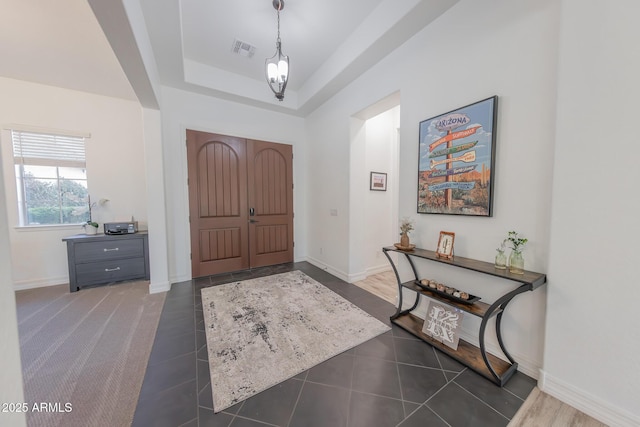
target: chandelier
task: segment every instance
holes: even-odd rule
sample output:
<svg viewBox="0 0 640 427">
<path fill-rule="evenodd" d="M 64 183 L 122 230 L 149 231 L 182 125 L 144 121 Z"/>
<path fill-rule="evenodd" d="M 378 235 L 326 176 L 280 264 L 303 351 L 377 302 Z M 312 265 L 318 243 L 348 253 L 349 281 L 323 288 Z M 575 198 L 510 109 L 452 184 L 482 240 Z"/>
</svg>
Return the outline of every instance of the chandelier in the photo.
<svg viewBox="0 0 640 427">
<path fill-rule="evenodd" d="M 266 72 L 266 78 L 270 88 L 274 93 L 276 98 L 281 102 L 284 98 L 284 93 L 288 81 L 289 71 L 289 56 L 282 54 L 280 34 L 280 12 L 284 7 L 284 0 L 273 0 L 272 3 L 277 12 L 277 29 L 276 52 L 274 56 L 265 60 Z"/>
</svg>

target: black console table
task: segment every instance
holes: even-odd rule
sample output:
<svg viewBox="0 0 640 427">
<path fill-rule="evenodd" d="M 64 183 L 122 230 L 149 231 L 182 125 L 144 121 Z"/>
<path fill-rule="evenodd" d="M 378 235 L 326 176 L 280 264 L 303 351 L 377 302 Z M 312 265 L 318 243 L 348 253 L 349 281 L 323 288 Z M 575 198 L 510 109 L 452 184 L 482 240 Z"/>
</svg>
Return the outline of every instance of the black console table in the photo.
<svg viewBox="0 0 640 427">
<path fill-rule="evenodd" d="M 506 349 L 502 337 L 502 315 L 508 304 L 514 297 L 524 292 L 535 290 L 546 282 L 546 274 L 527 271 L 523 274 L 512 274 L 505 270 L 496 269 L 494 264 L 456 256 L 451 260 L 437 257 L 435 252 L 417 248 L 411 251 L 405 251 L 392 247 L 383 247 L 383 252 L 391 264 L 398 283 L 398 304 L 396 312 L 390 321 L 435 347 L 502 387 L 517 370 L 518 365 Z M 491 304 L 476 302 L 469 304 L 462 303 L 446 298 L 416 285 L 420 279 L 414 263 L 415 259 L 429 260 L 513 281 L 518 287 L 503 295 Z M 457 351 L 430 337 L 422 332 L 424 320 L 411 313 L 417 308 L 422 295 L 457 308 L 482 319 L 478 334 L 479 347 L 460 339 Z M 486 352 L 485 336 L 488 320 L 496 315 L 495 332 L 500 347 L 509 362 Z M 389 255 L 389 252 L 397 252 L 405 255 L 413 271 L 414 280 L 402 283 L 395 264 Z M 409 289 L 417 294 L 411 309 L 402 310 L 403 300 L 402 288 Z"/>
<path fill-rule="evenodd" d="M 133 234 L 113 235 L 88 235 L 80 234 L 61 239 L 67 243 L 70 292 L 75 292 L 84 286 L 96 285 L 128 280 L 150 278 L 147 232 L 138 232 Z"/>
</svg>

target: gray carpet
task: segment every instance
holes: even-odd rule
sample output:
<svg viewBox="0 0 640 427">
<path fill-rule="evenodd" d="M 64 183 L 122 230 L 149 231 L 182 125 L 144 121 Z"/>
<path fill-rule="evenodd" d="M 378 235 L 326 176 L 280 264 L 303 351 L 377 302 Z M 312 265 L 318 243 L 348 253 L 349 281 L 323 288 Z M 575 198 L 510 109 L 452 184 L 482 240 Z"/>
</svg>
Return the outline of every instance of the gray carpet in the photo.
<svg viewBox="0 0 640 427">
<path fill-rule="evenodd" d="M 300 271 L 286 273 L 201 289 L 211 378 L 214 411 L 219 412 L 239 402 L 300 373 L 330 358 L 389 330 L 390 328 Z"/>
<path fill-rule="evenodd" d="M 63 285 L 16 292 L 22 365 L 26 401 L 29 405 L 27 419 L 29 427 L 46 426 L 127 426 L 131 424 L 165 297 L 165 293 L 148 295 L 148 281 L 126 283 L 83 290 L 69 294 L 68 285 Z M 33 405 L 46 404 L 46 411 L 33 411 Z"/>
</svg>

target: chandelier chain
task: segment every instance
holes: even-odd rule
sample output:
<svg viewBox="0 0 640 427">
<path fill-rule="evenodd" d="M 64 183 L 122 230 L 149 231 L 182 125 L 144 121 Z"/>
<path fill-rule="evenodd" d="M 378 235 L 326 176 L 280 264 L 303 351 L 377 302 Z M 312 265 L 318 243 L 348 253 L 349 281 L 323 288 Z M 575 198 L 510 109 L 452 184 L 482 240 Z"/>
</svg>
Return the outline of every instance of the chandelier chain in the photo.
<svg viewBox="0 0 640 427">
<path fill-rule="evenodd" d="M 277 10 L 277 41 L 280 42 L 280 13 L 281 3 L 279 3 L 279 6 Z"/>
</svg>

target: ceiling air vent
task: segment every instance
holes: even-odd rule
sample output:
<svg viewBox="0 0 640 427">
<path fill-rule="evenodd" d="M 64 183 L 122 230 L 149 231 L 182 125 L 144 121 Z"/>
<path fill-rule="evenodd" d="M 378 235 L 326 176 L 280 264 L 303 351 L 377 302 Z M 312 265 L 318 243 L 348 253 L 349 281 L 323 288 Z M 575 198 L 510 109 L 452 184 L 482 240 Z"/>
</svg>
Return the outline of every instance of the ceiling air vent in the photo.
<svg viewBox="0 0 640 427">
<path fill-rule="evenodd" d="M 232 52 L 241 56 L 252 58 L 255 52 L 255 47 L 248 43 L 235 38 L 232 47 Z"/>
</svg>

